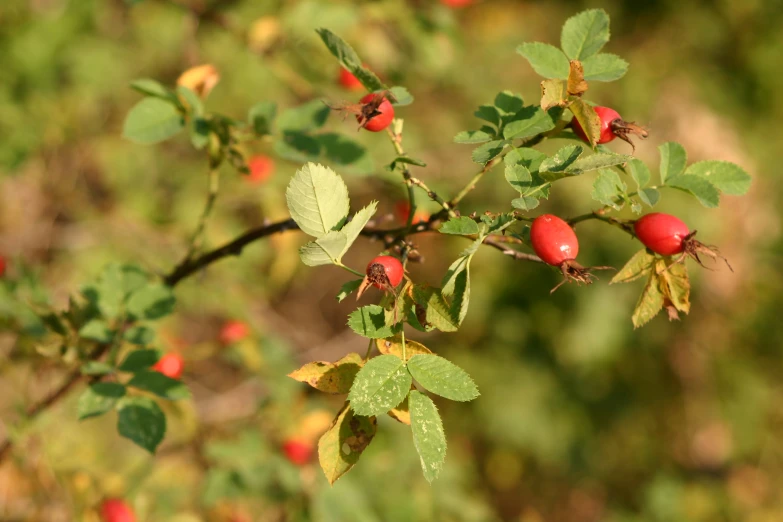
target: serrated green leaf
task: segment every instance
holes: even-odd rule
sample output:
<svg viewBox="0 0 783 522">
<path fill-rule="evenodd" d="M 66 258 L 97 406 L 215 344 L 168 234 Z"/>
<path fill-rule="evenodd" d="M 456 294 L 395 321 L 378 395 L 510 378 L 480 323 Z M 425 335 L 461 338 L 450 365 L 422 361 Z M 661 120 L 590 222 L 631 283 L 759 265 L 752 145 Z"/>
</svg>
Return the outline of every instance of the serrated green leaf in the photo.
<svg viewBox="0 0 783 522">
<path fill-rule="evenodd" d="M 549 112 L 545 111 L 539 106 L 528 106 L 515 114 L 512 120 L 507 123 L 503 130 L 503 135 L 505 139 L 522 139 L 531 137 L 552 130 L 555 126 L 555 122 Z"/>
<path fill-rule="evenodd" d="M 504 172 L 505 178 L 511 186 L 521 194 L 523 194 L 529 189 L 532 184 L 533 179 L 531 173 L 524 165 L 517 163 L 512 163 L 506 162 Z"/>
<path fill-rule="evenodd" d="M 566 79 L 569 72 L 569 60 L 561 50 L 556 47 L 549 44 L 538 42 L 530 42 L 519 45 L 516 50 L 516 52 L 526 58 L 536 73 L 546 78 Z"/>
<path fill-rule="evenodd" d="M 123 340 L 132 344 L 144 346 L 151 343 L 155 336 L 155 331 L 150 327 L 143 325 L 136 325 L 131 327 L 123 333 Z"/>
<path fill-rule="evenodd" d="M 523 108 L 524 104 L 522 95 L 506 90 L 497 94 L 494 100 L 494 104 L 502 113 L 509 114 L 515 114 Z"/>
<path fill-rule="evenodd" d="M 498 109 L 493 105 L 481 105 L 474 113 L 475 116 L 496 126 L 499 126 L 501 121 L 501 115 Z"/>
<path fill-rule="evenodd" d="M 594 182 L 591 197 L 600 203 L 611 206 L 617 210 L 620 206 L 617 201 L 621 196 L 625 194 L 626 186 L 615 170 L 602 169 Z"/>
<path fill-rule="evenodd" d="M 663 307 L 664 303 L 664 296 L 660 290 L 658 276 L 656 272 L 656 267 L 649 271 L 648 280 L 637 303 L 632 316 L 632 321 L 635 328 L 639 328 L 654 318 Z"/>
<path fill-rule="evenodd" d="M 512 207 L 518 209 L 525 211 L 533 210 L 539 206 L 540 202 L 536 197 L 526 196 L 521 196 L 523 197 L 513 199 L 511 202 Z"/>
<path fill-rule="evenodd" d="M 106 363 L 98 361 L 89 361 L 81 366 L 80 370 L 83 375 L 88 375 L 92 376 L 109 374 L 113 372 L 114 368 L 110 365 Z"/>
<path fill-rule="evenodd" d="M 342 285 L 340 290 L 336 297 L 337 301 L 341 302 L 349 295 L 355 291 L 362 285 L 363 279 L 358 279 L 351 281 L 347 282 Z"/>
<path fill-rule="evenodd" d="M 467 313 L 469 304 L 470 294 L 470 273 L 469 266 L 473 253 L 461 256 L 451 264 L 443 278 L 441 295 L 451 298 L 451 305 L 449 308 L 449 317 L 457 318 L 457 325 L 462 323 Z M 479 245 L 483 237 L 473 243 Z"/>
<path fill-rule="evenodd" d="M 377 209 L 378 201 L 372 201 L 370 204 L 363 208 L 354 215 L 353 219 L 342 228 L 341 232 L 344 233 L 347 239 L 347 244 L 340 253 L 339 259 L 344 255 L 356 239 L 369 220 L 375 213 Z"/>
<path fill-rule="evenodd" d="M 513 164 L 518 164 L 522 165 L 532 173 L 537 173 L 543 160 L 547 158 L 546 154 L 534 149 L 526 147 L 522 147 L 511 150 L 504 158 L 504 162 L 506 165 Z"/>
<path fill-rule="evenodd" d="M 173 292 L 170 287 L 162 284 L 152 284 L 141 288 L 132 293 L 127 302 L 126 309 L 129 314 L 137 319 L 155 320 L 171 314 L 173 312 L 176 302 Z"/>
<path fill-rule="evenodd" d="M 356 52 L 341 38 L 327 29 L 319 27 L 316 31 L 328 49 L 348 71 L 352 73 L 369 91 L 375 91 L 387 88 L 377 76 L 368 69 L 364 68 L 360 59 Z"/>
<path fill-rule="evenodd" d="M 406 106 L 412 104 L 414 100 L 414 98 L 411 94 L 405 87 L 399 86 L 394 86 L 389 89 L 394 99 L 391 103 L 396 106 Z"/>
<path fill-rule="evenodd" d="M 102 343 L 109 343 L 113 338 L 113 331 L 106 322 L 102 320 L 94 319 L 85 324 L 79 331 L 79 336 L 82 338 L 96 341 Z"/>
<path fill-rule="evenodd" d="M 97 382 L 92 384 L 80 395 L 77 406 L 77 411 L 79 420 L 101 415 L 113 409 L 115 405 L 126 393 L 126 389 L 122 384 L 110 382 Z"/>
<path fill-rule="evenodd" d="M 611 280 L 610 284 L 621 283 L 625 283 L 633 281 L 649 274 L 653 267 L 656 257 L 645 248 L 643 248 L 632 256 L 630 260 L 619 270 Z"/>
<path fill-rule="evenodd" d="M 328 482 L 332 484 L 351 469 L 358 461 L 362 453 L 374 438 L 377 430 L 377 419 L 373 416 L 368 417 L 355 415 L 347 402 L 339 412 L 329 428 L 320 438 L 318 444 L 319 462 Z"/>
<path fill-rule="evenodd" d="M 118 369 L 121 371 L 133 373 L 150 368 L 160 359 L 160 352 L 155 349 L 138 349 L 129 353 L 120 365 Z"/>
<path fill-rule="evenodd" d="M 454 312 L 453 304 L 449 306 L 439 289 L 426 286 L 417 286 L 414 287 L 414 300 L 417 306 L 423 309 L 425 326 L 429 325 L 443 332 L 452 332 L 457 330 L 459 325 L 459 319 Z M 448 272 L 444 279 L 450 277 Z"/>
<path fill-rule="evenodd" d="M 166 429 L 166 417 L 155 401 L 145 397 L 126 397 L 118 405 L 119 412 L 117 428 L 120 435 L 131 440 L 139 446 L 153 454 L 165 435 Z"/>
<path fill-rule="evenodd" d="M 157 371 L 151 370 L 142 370 L 136 372 L 132 378 L 127 384 L 127 386 L 137 388 L 154 394 L 162 398 L 170 400 L 178 400 L 190 398 L 190 392 L 185 384 L 179 380 L 171 378 Z"/>
<path fill-rule="evenodd" d="M 673 142 L 668 142 L 659 146 L 660 156 L 661 156 L 660 171 L 661 183 L 666 184 L 668 178 L 676 177 L 684 172 L 687 160 L 687 154 L 684 148 L 679 143 Z"/>
<path fill-rule="evenodd" d="M 568 145 L 558 150 L 552 157 L 545 158 L 541 163 L 539 167 L 539 173 L 543 175 L 545 173 L 558 173 L 563 172 L 577 160 L 584 150 L 580 145 Z"/>
<path fill-rule="evenodd" d="M 307 132 L 315 130 L 323 126 L 327 120 L 331 109 L 321 100 L 312 100 L 294 108 L 290 108 L 282 111 L 277 119 L 277 125 L 281 130 L 286 131 Z"/>
<path fill-rule="evenodd" d="M 646 186 L 649 182 L 651 178 L 651 174 L 649 169 L 645 163 L 635 158 L 628 160 L 627 167 L 628 172 L 634 180 L 640 189 Z"/>
<path fill-rule="evenodd" d="M 598 153 L 587 156 L 583 156 L 569 163 L 568 159 L 561 165 L 555 165 L 547 164 L 546 166 L 542 165 L 540 172 L 541 177 L 545 180 L 552 181 L 568 176 L 576 176 L 591 171 L 622 164 L 631 159 L 631 156 L 609 153 Z"/>
<path fill-rule="evenodd" d="M 392 355 L 381 355 L 368 360 L 361 370 L 357 373 L 349 394 L 348 399 L 354 412 L 360 415 L 382 415 L 401 403 L 408 393 L 412 380 L 401 359 Z"/>
<path fill-rule="evenodd" d="M 495 140 L 481 145 L 472 151 L 472 162 L 482 164 L 486 164 L 500 154 L 503 150 L 507 142 L 503 140 Z"/>
<path fill-rule="evenodd" d="M 609 27 L 610 23 L 608 14 L 602 9 L 590 9 L 573 16 L 566 21 L 561 31 L 561 46 L 568 59 L 584 61 L 599 52 L 604 45 L 609 41 L 610 35 Z"/>
<path fill-rule="evenodd" d="M 441 226 L 439 232 L 446 234 L 463 235 L 473 235 L 479 233 L 479 226 L 474 220 L 466 216 L 452 218 Z"/>
<path fill-rule="evenodd" d="M 348 248 L 348 239 L 345 233 L 341 231 L 330 231 L 327 235 L 310 242 L 302 246 L 299 250 L 300 257 L 303 263 L 308 266 L 318 266 L 339 263 L 343 252 Z"/>
<path fill-rule="evenodd" d="M 137 103 L 129 112 L 125 120 L 123 128 L 123 137 L 140 144 L 154 144 L 168 139 L 175 135 L 183 129 L 185 125 L 184 117 L 173 103 L 156 97 L 148 97 Z"/>
<path fill-rule="evenodd" d="M 350 314 L 348 320 L 348 325 L 353 331 L 362 336 L 373 339 L 391 337 L 399 329 L 400 324 L 393 326 L 387 325 L 384 310 L 381 306 L 375 305 L 370 305 L 361 307 Z"/>
<path fill-rule="evenodd" d="M 648 206 L 653 207 L 656 205 L 660 198 L 660 194 L 658 190 L 653 188 L 646 188 L 639 190 L 638 195 L 640 200 Z"/>
<path fill-rule="evenodd" d="M 261 102 L 252 106 L 248 112 L 248 123 L 253 129 L 257 136 L 263 136 L 272 134 L 273 130 L 273 125 L 277 112 L 277 106 L 275 102 Z"/>
<path fill-rule="evenodd" d="M 580 125 L 589 141 L 590 147 L 596 147 L 599 138 L 601 133 L 601 121 L 594 108 L 585 102 L 580 98 L 573 98 L 568 108 L 572 113 Z"/>
<path fill-rule="evenodd" d="M 626 74 L 629 64 L 621 58 L 613 54 L 605 53 L 601 53 L 592 56 L 582 61 L 584 73 L 584 79 L 587 81 L 599 81 L 606 82 L 618 80 Z"/>
<path fill-rule="evenodd" d="M 440 416 L 435 405 L 431 399 L 422 393 L 412 389 L 409 398 L 409 405 L 411 421 L 411 428 L 415 447 L 420 457 L 423 473 L 427 481 L 431 482 L 439 475 L 445 461 L 446 451 L 446 439 Z"/>
<path fill-rule="evenodd" d="M 308 163 L 296 172 L 286 191 L 286 200 L 293 219 L 305 233 L 317 238 L 321 238 L 340 226 L 347 216 L 349 209 L 349 202 L 348 189 L 340 176 L 330 169 L 319 164 Z"/>
<path fill-rule="evenodd" d="M 703 177 L 691 175 L 682 174 L 674 177 L 667 178 L 666 186 L 677 188 L 690 193 L 699 200 L 702 205 L 708 208 L 715 208 L 719 206 L 720 194 L 717 188 Z"/>
<path fill-rule="evenodd" d="M 454 143 L 467 144 L 478 144 L 487 142 L 493 139 L 494 135 L 481 130 L 475 130 L 473 131 L 463 131 L 457 134 L 454 138 Z"/>
<path fill-rule="evenodd" d="M 356 353 L 351 353 L 336 362 L 317 361 L 311 362 L 288 374 L 292 379 L 305 383 L 322 392 L 333 394 L 347 394 L 350 390 L 356 375 L 364 363 L 361 356 Z"/>
<path fill-rule="evenodd" d="M 683 174 L 687 176 L 697 176 L 702 178 L 709 182 L 721 192 L 731 195 L 742 195 L 746 194 L 750 187 L 751 181 L 751 176 L 739 166 L 731 162 L 714 160 L 702 161 L 689 165 Z"/>
<path fill-rule="evenodd" d="M 475 384 L 468 374 L 461 368 L 444 358 L 429 354 L 422 354 L 411 357 L 408 363 L 408 369 L 414 379 L 428 391 L 445 398 L 456 401 L 469 401 L 478 397 L 479 393 Z"/>
</svg>

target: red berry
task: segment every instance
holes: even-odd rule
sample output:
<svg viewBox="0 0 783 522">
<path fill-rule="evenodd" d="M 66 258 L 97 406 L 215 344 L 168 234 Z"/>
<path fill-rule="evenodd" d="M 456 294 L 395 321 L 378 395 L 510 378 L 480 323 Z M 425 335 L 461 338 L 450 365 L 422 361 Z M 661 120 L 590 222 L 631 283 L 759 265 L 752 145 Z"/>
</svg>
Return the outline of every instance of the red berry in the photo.
<svg viewBox="0 0 783 522">
<path fill-rule="evenodd" d="M 448 7 L 455 8 L 461 8 L 471 4 L 473 0 L 440 0 L 442 4 Z"/>
<path fill-rule="evenodd" d="M 638 239 L 648 248 L 654 252 L 666 256 L 682 253 L 684 249 L 684 239 L 691 234 L 686 224 L 676 217 L 662 213 L 651 213 L 640 218 L 634 224 L 634 231 Z"/>
<path fill-rule="evenodd" d="M 1 254 L 0 257 L 0 277 L 3 277 L 6 271 L 7 263 L 5 258 Z"/>
<path fill-rule="evenodd" d="M 397 287 L 403 279 L 403 267 L 401 262 L 397 259 L 391 256 L 379 256 L 371 260 L 367 266 L 366 273 L 368 279 L 376 288 L 385 289 L 382 276 L 384 273 L 392 287 Z M 383 270 L 383 272 L 377 267 L 381 266 Z"/>
<path fill-rule="evenodd" d="M 341 67 L 340 70 L 338 81 L 340 85 L 349 90 L 362 90 L 364 87 L 357 77 L 350 72 L 346 69 Z"/>
<path fill-rule="evenodd" d="M 305 441 L 293 439 L 289 439 L 284 442 L 282 448 L 284 453 L 288 460 L 294 464 L 302 466 L 308 463 L 312 457 L 313 453 L 313 449 L 312 445 Z"/>
<path fill-rule="evenodd" d="M 401 222 L 406 223 L 410 213 L 410 204 L 406 201 L 398 201 L 395 205 L 395 212 L 397 216 Z M 425 222 L 429 219 L 429 215 L 427 213 L 423 212 L 417 210 L 414 215 L 412 222 L 414 224 Z"/>
<path fill-rule="evenodd" d="M 106 499 L 101 505 L 100 511 L 103 522 L 135 522 L 135 516 L 131 508 L 124 500 L 118 499 Z"/>
<path fill-rule="evenodd" d="M 394 117 L 394 109 L 391 103 L 385 97 L 376 110 L 381 114 L 378 114 L 369 119 L 364 126 L 365 129 L 372 132 L 379 132 L 387 128 L 391 123 Z M 361 98 L 360 103 L 367 104 L 374 100 L 375 94 L 371 93 Z M 358 116 L 356 120 L 360 120 Z"/>
<path fill-rule="evenodd" d="M 220 342 L 225 345 L 228 345 L 239 341 L 247 337 L 250 332 L 249 326 L 244 322 L 236 320 L 230 320 L 225 323 L 221 329 L 219 336 Z"/>
<path fill-rule="evenodd" d="M 611 123 L 616 120 L 623 121 L 618 112 L 610 108 L 598 106 L 594 107 L 594 108 L 601 121 L 601 129 L 600 136 L 597 142 L 599 144 L 607 143 L 615 139 L 616 136 L 612 127 Z M 582 139 L 587 142 L 589 141 L 582 127 L 576 119 L 575 117 L 572 124 L 574 132 Z"/>
<path fill-rule="evenodd" d="M 248 162 L 248 168 L 250 169 L 250 173 L 247 177 L 248 181 L 255 184 L 258 184 L 262 183 L 270 178 L 274 172 L 275 168 L 275 163 L 273 159 L 267 156 L 261 155 L 254 155 Z"/>
<path fill-rule="evenodd" d="M 565 221 L 558 217 L 550 214 L 545 214 L 536 218 L 531 227 L 530 234 L 532 246 L 537 255 L 546 263 L 555 266 L 561 266 L 565 261 L 575 259 L 579 250 L 578 240 L 574 231 Z"/>
<path fill-rule="evenodd" d="M 184 362 L 181 356 L 177 354 L 166 354 L 151 368 L 173 379 L 179 379 L 183 372 L 184 366 Z"/>
</svg>

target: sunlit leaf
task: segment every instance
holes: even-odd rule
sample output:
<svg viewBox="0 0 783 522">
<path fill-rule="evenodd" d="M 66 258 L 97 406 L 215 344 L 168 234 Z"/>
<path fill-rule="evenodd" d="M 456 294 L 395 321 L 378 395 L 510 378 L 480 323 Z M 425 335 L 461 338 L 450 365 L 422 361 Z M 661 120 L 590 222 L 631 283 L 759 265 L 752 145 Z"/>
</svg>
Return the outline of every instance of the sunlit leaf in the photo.
<svg viewBox="0 0 783 522">
<path fill-rule="evenodd" d="M 402 360 L 394 355 L 380 355 L 369 360 L 357 374 L 349 394 L 348 399 L 354 412 L 360 415 L 380 415 L 399 405 L 408 393 L 412 380 Z"/>
<path fill-rule="evenodd" d="M 338 413 L 331 426 L 321 437 L 318 444 L 319 463 L 329 483 L 332 484 L 351 469 L 358 461 L 362 453 L 371 442 L 376 433 L 377 423 L 375 416 L 368 417 L 356 415 L 347 402 Z"/>
<path fill-rule="evenodd" d="M 356 375 L 364 363 L 360 355 L 356 353 L 351 353 L 336 362 L 314 361 L 307 364 L 287 375 L 293 379 L 307 384 L 320 391 L 332 394 L 347 394 L 350 390 Z"/>
<path fill-rule="evenodd" d="M 409 405 L 412 431 L 414 444 L 419 455 L 424 476 L 428 482 L 432 482 L 439 475 L 445 461 L 446 451 L 446 439 L 440 416 L 435 405 L 429 397 L 413 389 L 409 397 Z"/>
</svg>

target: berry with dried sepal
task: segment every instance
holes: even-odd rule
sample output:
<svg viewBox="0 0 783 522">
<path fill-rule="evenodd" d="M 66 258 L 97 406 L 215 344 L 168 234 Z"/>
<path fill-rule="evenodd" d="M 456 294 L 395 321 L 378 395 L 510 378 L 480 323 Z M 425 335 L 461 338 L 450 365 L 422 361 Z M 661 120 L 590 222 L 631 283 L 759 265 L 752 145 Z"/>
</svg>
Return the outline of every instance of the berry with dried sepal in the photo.
<svg viewBox="0 0 783 522">
<path fill-rule="evenodd" d="M 593 108 L 599 117 L 601 123 L 600 134 L 597 144 L 603 144 L 614 140 L 616 137 L 628 142 L 635 151 L 635 144 L 630 140 L 629 135 L 634 134 L 643 139 L 648 137 L 648 133 L 646 129 L 638 125 L 634 122 L 627 122 L 622 119 L 618 112 L 613 109 L 606 107 L 597 106 Z M 574 118 L 571 124 L 575 134 L 585 141 L 589 143 L 587 136 L 579 122 Z"/>
<path fill-rule="evenodd" d="M 367 288 L 371 285 L 379 289 L 394 293 L 394 289 L 401 283 L 404 273 L 404 269 L 401 262 L 395 257 L 385 255 L 383 256 L 378 256 L 371 260 L 367 266 L 365 277 L 357 293 L 357 301 Z"/>
</svg>

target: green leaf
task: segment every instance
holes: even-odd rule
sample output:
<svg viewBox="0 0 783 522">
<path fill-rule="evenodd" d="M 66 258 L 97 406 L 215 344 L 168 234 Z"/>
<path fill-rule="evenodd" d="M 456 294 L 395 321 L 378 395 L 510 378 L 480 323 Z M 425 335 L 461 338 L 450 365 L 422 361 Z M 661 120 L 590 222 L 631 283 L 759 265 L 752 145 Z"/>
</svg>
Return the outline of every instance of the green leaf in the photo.
<svg viewBox="0 0 783 522">
<path fill-rule="evenodd" d="M 349 209 L 349 202 L 348 189 L 340 176 L 330 169 L 319 164 L 308 163 L 299 169 L 289 184 L 286 193 L 286 198 L 289 210 L 294 220 L 304 232 L 317 238 L 321 238 L 340 226 L 347 216 Z"/>
<path fill-rule="evenodd" d="M 398 156 L 392 161 L 391 166 L 391 170 L 394 170 L 396 168 L 396 164 L 400 163 L 401 164 L 407 164 L 422 167 L 426 167 L 426 163 L 420 160 L 408 157 L 409 156 Z"/>
<path fill-rule="evenodd" d="M 175 135 L 184 128 L 185 122 L 184 118 L 177 108 L 171 103 L 155 97 L 150 97 L 141 100 L 130 110 L 125 120 L 123 128 L 123 137 L 140 144 L 154 144 L 168 139 Z"/>
<path fill-rule="evenodd" d="M 165 435 L 166 429 L 166 417 L 155 401 L 145 397 L 129 397 L 122 400 L 118 406 L 119 411 L 117 428 L 120 435 L 131 440 L 139 446 L 153 454 Z"/>
<path fill-rule="evenodd" d="M 542 94 L 540 102 L 541 108 L 542 110 L 546 111 L 554 107 L 563 107 L 567 106 L 569 102 L 568 97 L 566 82 L 562 80 L 554 79 L 541 81 L 541 88 Z"/>
<path fill-rule="evenodd" d="M 184 101 L 183 105 L 187 113 L 192 117 L 201 117 L 204 113 L 204 107 L 201 98 L 194 91 L 184 86 L 180 85 L 176 87 L 176 91 L 180 99 Z"/>
<path fill-rule="evenodd" d="M 512 121 L 506 124 L 503 130 L 503 135 L 507 140 L 528 138 L 551 130 L 556 126 L 550 113 L 545 111 L 539 106 L 529 106 L 516 113 Z"/>
<path fill-rule="evenodd" d="M 83 375 L 89 375 L 91 376 L 108 374 L 113 372 L 114 368 L 110 365 L 106 363 L 98 361 L 89 361 L 81 366 L 80 370 Z"/>
<path fill-rule="evenodd" d="M 171 314 L 175 306 L 176 302 L 173 292 L 170 287 L 162 284 L 151 284 L 136 291 L 129 297 L 126 307 L 128 313 L 138 319 L 155 320 Z"/>
<path fill-rule="evenodd" d="M 716 208 L 719 204 L 720 194 L 717 188 L 703 177 L 692 175 L 681 174 L 677 176 L 667 178 L 666 185 L 672 187 L 688 192 L 698 199 L 701 204 L 708 208 Z"/>
<path fill-rule="evenodd" d="M 644 162 L 635 158 L 628 160 L 627 168 L 629 173 L 640 189 L 646 186 L 649 182 L 651 178 L 651 174 L 649 169 Z"/>
<path fill-rule="evenodd" d="M 204 148 L 208 145 L 210 137 L 211 127 L 210 123 L 205 118 L 197 117 L 192 119 L 189 128 L 191 142 L 196 149 L 200 150 Z"/>
<path fill-rule="evenodd" d="M 129 353 L 119 367 L 119 371 L 134 373 L 142 370 L 146 370 L 158 362 L 160 355 L 159 351 L 155 349 L 138 349 Z"/>
<path fill-rule="evenodd" d="M 248 113 L 248 123 L 253 129 L 257 136 L 263 136 L 272 134 L 273 130 L 273 123 L 277 113 L 277 105 L 273 102 L 260 102 L 251 107 Z"/>
<path fill-rule="evenodd" d="M 332 484 L 351 469 L 358 461 L 362 453 L 374 438 L 377 430 L 377 421 L 374 415 L 370 417 L 355 415 L 347 402 L 339 412 L 329 428 L 319 439 L 318 446 L 319 462 L 328 482 Z"/>
<path fill-rule="evenodd" d="M 505 90 L 497 94 L 494 100 L 494 104 L 502 113 L 511 115 L 515 114 L 523 108 L 524 103 L 522 96 L 507 90 Z"/>
<path fill-rule="evenodd" d="M 470 263 L 474 254 L 483 241 L 485 236 L 481 235 L 471 246 L 463 252 L 461 256 L 452 263 L 443 278 L 442 283 L 442 289 L 440 295 L 451 298 L 451 304 L 449 308 L 449 314 L 441 326 L 448 328 L 452 326 L 451 319 L 455 317 L 457 326 L 463 322 L 468 310 L 470 295 Z M 434 303 L 434 311 L 440 309 L 436 299 Z M 429 301 L 432 303 L 432 296 Z"/>
<path fill-rule="evenodd" d="M 317 161 L 321 156 L 323 146 L 319 139 L 303 132 L 295 131 L 283 131 L 280 138 L 274 144 L 275 153 L 282 158 L 298 163 L 312 161 Z"/>
<path fill-rule="evenodd" d="M 302 262 L 308 266 L 318 266 L 339 263 L 343 252 L 348 248 L 348 239 L 345 233 L 338 231 L 331 231 L 326 235 L 321 237 L 302 246 L 299 251 Z"/>
<path fill-rule="evenodd" d="M 157 81 L 153 79 L 144 78 L 135 80 L 130 83 L 130 87 L 139 92 L 148 96 L 151 96 L 171 101 L 174 96 L 172 91 Z"/>
<path fill-rule="evenodd" d="M 532 184 L 533 179 L 531 173 L 524 165 L 517 163 L 511 163 L 506 160 L 505 170 L 504 172 L 505 178 L 511 186 L 521 194 L 523 194 L 529 189 Z"/>
<path fill-rule="evenodd" d="M 632 256 L 630 260 L 615 275 L 609 284 L 621 283 L 625 283 L 633 281 L 649 274 L 653 267 L 656 257 L 645 248 L 643 248 Z"/>
<path fill-rule="evenodd" d="M 476 130 L 472 131 L 463 131 L 457 134 L 454 138 L 454 143 L 467 144 L 475 144 L 484 143 L 492 140 L 494 136 L 487 132 L 480 130 Z"/>
<path fill-rule="evenodd" d="M 414 100 L 414 98 L 406 88 L 401 86 L 394 86 L 389 89 L 395 101 L 391 102 L 395 106 L 406 106 L 412 104 Z"/>
<path fill-rule="evenodd" d="M 363 279 L 358 279 L 351 281 L 347 282 L 342 285 L 340 291 L 336 297 L 337 301 L 341 302 L 349 295 L 355 291 L 362 285 Z"/>
<path fill-rule="evenodd" d="M 387 412 L 402 402 L 409 392 L 412 380 L 401 359 L 393 355 L 380 355 L 369 360 L 357 374 L 349 394 L 348 399 L 354 412 L 360 415 L 379 415 Z"/>
<path fill-rule="evenodd" d="M 155 336 L 155 331 L 150 327 L 143 325 L 134 325 L 123 333 L 123 340 L 132 344 L 144 346 L 151 343 Z"/>
<path fill-rule="evenodd" d="M 323 133 L 312 138 L 320 145 L 319 150 L 329 162 L 340 166 L 353 167 L 345 170 L 355 172 L 361 174 L 367 173 L 372 171 L 374 167 L 373 161 L 366 147 L 354 140 L 344 135 L 335 133 Z M 307 147 L 313 147 L 311 144 Z"/>
<path fill-rule="evenodd" d="M 341 231 L 347 238 L 347 244 L 340 253 L 340 258 L 344 255 L 359 235 L 369 220 L 376 212 L 378 202 L 373 200 L 370 204 L 359 211 L 354 215 L 353 219 L 344 226 Z"/>
<path fill-rule="evenodd" d="M 82 338 L 96 341 L 102 343 L 107 343 L 112 341 L 114 335 L 112 330 L 106 322 L 102 320 L 94 319 L 85 324 L 79 331 L 79 336 Z"/>
<path fill-rule="evenodd" d="M 561 32 L 561 47 L 569 59 L 584 61 L 599 52 L 604 45 L 609 41 L 610 35 L 609 27 L 610 23 L 608 14 L 603 9 L 590 9 L 573 16 L 566 21 Z"/>
<path fill-rule="evenodd" d="M 446 439 L 440 416 L 435 405 L 431 399 L 422 393 L 412 389 L 409 398 L 409 405 L 411 421 L 411 428 L 415 447 L 419 455 L 424 475 L 428 482 L 432 482 L 439 475 L 445 461 L 446 449 Z"/>
<path fill-rule="evenodd" d="M 330 108 L 320 100 L 313 100 L 297 107 L 284 110 L 277 119 L 277 126 L 284 131 L 289 131 L 306 132 L 318 129 L 324 125 L 330 113 Z"/>
<path fill-rule="evenodd" d="M 660 292 L 658 276 L 656 273 L 656 266 L 649 273 L 649 277 L 642 293 L 637 303 L 632 316 L 632 321 L 635 328 L 639 328 L 654 318 L 663 307 L 664 303 L 664 295 Z"/>
<path fill-rule="evenodd" d="M 564 160 L 561 164 L 553 158 L 551 162 L 545 160 L 540 169 L 540 174 L 543 179 L 549 181 L 554 181 L 564 177 L 581 175 L 586 172 L 602 169 L 608 167 L 622 164 L 630 160 L 631 156 L 609 153 L 597 153 L 587 156 L 580 157 L 576 160 L 573 155 L 560 158 Z M 572 145 L 563 148 L 575 147 Z M 561 152 L 559 150 L 555 157 Z"/>
<path fill-rule="evenodd" d="M 136 388 L 147 391 L 165 399 L 172 400 L 178 400 L 190 398 L 190 393 L 186 385 L 179 380 L 171 378 L 157 371 L 151 370 L 142 370 L 136 372 L 132 378 L 127 384 L 127 386 Z"/>
<path fill-rule="evenodd" d="M 596 146 L 601 133 L 601 122 L 599 117 L 592 106 L 583 101 L 581 98 L 573 98 L 569 106 L 570 110 L 584 131 L 592 148 Z"/>
<path fill-rule="evenodd" d="M 348 325 L 353 331 L 362 336 L 373 339 L 390 337 L 399 329 L 400 325 L 393 327 L 386 324 L 384 309 L 380 306 L 376 305 L 368 305 L 357 309 L 349 315 L 348 321 Z"/>
<path fill-rule="evenodd" d="M 654 207 L 660 199 L 660 195 L 659 191 L 653 188 L 646 188 L 639 190 L 638 195 L 640 200 L 647 205 L 651 207 Z"/>
<path fill-rule="evenodd" d="M 369 70 L 364 68 L 360 59 L 354 50 L 341 38 L 327 29 L 319 27 L 316 31 L 328 49 L 348 71 L 352 73 L 369 91 L 375 91 L 387 88 L 377 76 Z"/>
<path fill-rule="evenodd" d="M 569 72 L 569 60 L 561 50 L 549 44 L 537 42 L 531 42 L 518 45 L 516 52 L 526 58 L 536 73 L 546 78 L 567 79 Z"/>
<path fill-rule="evenodd" d="M 541 163 L 539 167 L 539 172 L 541 173 L 554 172 L 552 173 L 563 172 L 577 160 L 584 150 L 582 146 L 578 145 L 568 145 L 558 150 L 552 157 L 545 158 Z"/>
<path fill-rule="evenodd" d="M 506 165 L 513 164 L 518 164 L 522 165 L 532 173 L 537 173 L 543 160 L 547 158 L 546 154 L 534 149 L 526 147 L 522 147 L 511 150 L 504 158 L 504 162 Z"/>
<path fill-rule="evenodd" d="M 606 82 L 618 80 L 626 74 L 629 64 L 621 58 L 613 54 L 601 53 L 592 56 L 582 61 L 584 73 L 584 79 L 588 81 L 599 81 Z"/>
<path fill-rule="evenodd" d="M 414 287 L 414 300 L 418 308 L 423 310 L 425 326 L 430 326 L 444 332 L 452 332 L 457 330 L 460 322 L 459 319 L 454 312 L 454 308 L 447 303 L 439 289 L 426 286 L 417 286 Z M 448 271 L 444 279 L 450 275 Z"/>
<path fill-rule="evenodd" d="M 697 176 L 702 178 L 709 182 L 720 191 L 727 194 L 740 196 L 746 194 L 750 187 L 751 181 L 751 176 L 739 166 L 731 162 L 714 160 L 698 162 L 688 166 L 684 173 L 687 176 Z"/>
<path fill-rule="evenodd" d="M 479 226 L 474 220 L 466 216 L 462 216 L 460 217 L 452 218 L 441 226 L 439 232 L 446 234 L 463 235 L 473 235 L 479 233 Z"/>
<path fill-rule="evenodd" d="M 310 362 L 287 375 L 294 380 L 305 383 L 320 391 L 331 394 L 347 394 L 350 390 L 356 375 L 364 363 L 360 355 L 356 353 L 351 353 L 334 363 L 319 361 Z"/>
<path fill-rule="evenodd" d="M 661 156 L 660 171 L 661 183 L 666 184 L 668 178 L 676 177 L 684 172 L 687 160 L 687 155 L 685 150 L 679 143 L 673 142 L 668 142 L 659 146 L 660 156 Z"/>
<path fill-rule="evenodd" d="M 600 171 L 599 175 L 594 182 L 591 197 L 600 203 L 611 206 L 616 209 L 621 208 L 617 200 L 625 194 L 626 186 L 615 170 L 604 169 Z"/>
<path fill-rule="evenodd" d="M 513 199 L 511 202 L 512 207 L 525 211 L 533 210 L 539 206 L 540 202 L 538 198 L 529 196 L 521 196 L 523 197 Z"/>
<path fill-rule="evenodd" d="M 481 164 L 486 164 L 502 152 L 507 142 L 503 140 L 495 140 L 479 146 L 472 153 L 472 161 Z"/>
<path fill-rule="evenodd" d="M 413 378 L 427 390 L 442 397 L 456 401 L 469 401 L 478 397 L 479 393 L 475 384 L 467 373 L 462 369 L 446 359 L 436 355 L 420 354 L 410 358 L 407 367 Z"/>
<path fill-rule="evenodd" d="M 77 407 L 77 412 L 79 420 L 101 415 L 113 409 L 118 400 L 124 396 L 126 392 L 125 388 L 122 384 L 109 382 L 98 382 L 90 385 L 79 397 Z"/>
<path fill-rule="evenodd" d="M 475 116 L 479 118 L 495 125 L 496 126 L 500 126 L 501 120 L 501 115 L 498 109 L 493 105 L 481 105 L 474 113 Z"/>
</svg>

